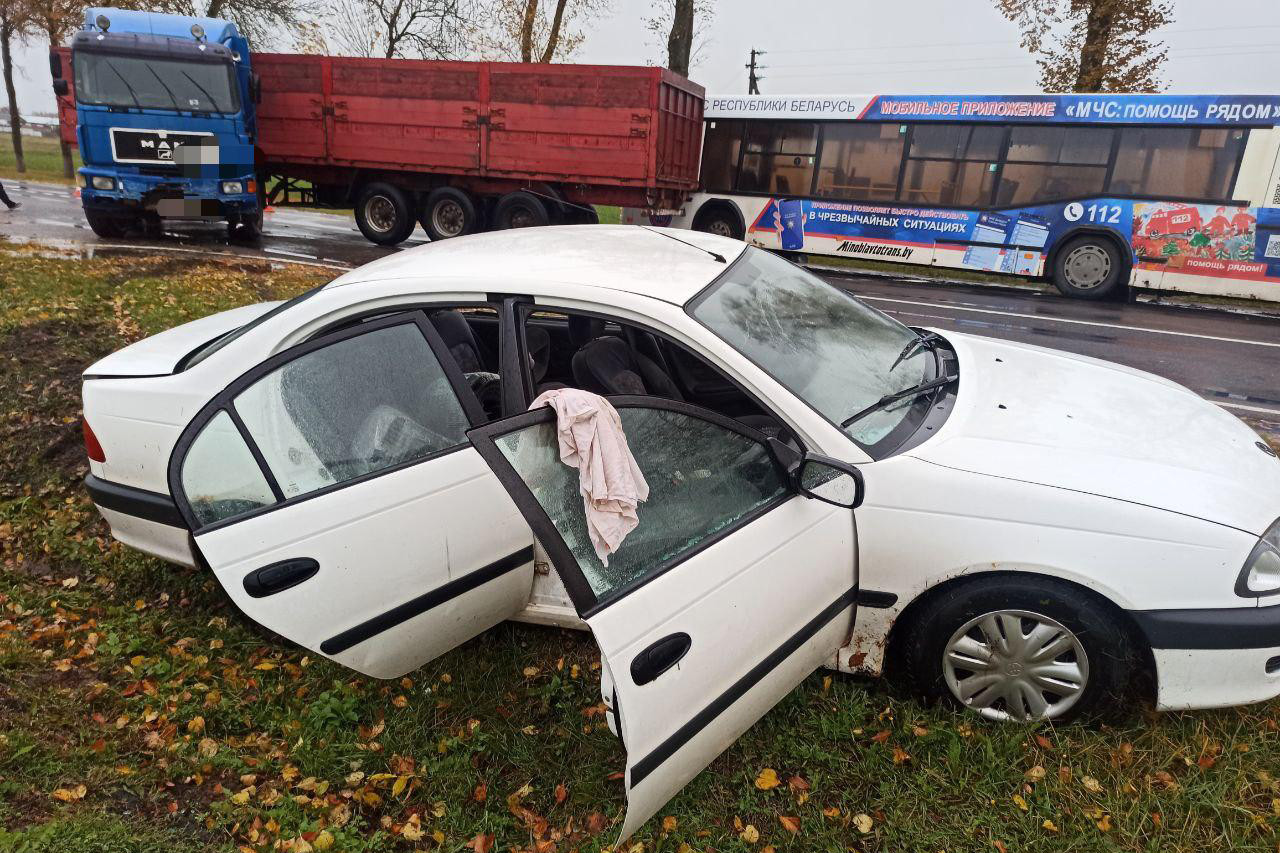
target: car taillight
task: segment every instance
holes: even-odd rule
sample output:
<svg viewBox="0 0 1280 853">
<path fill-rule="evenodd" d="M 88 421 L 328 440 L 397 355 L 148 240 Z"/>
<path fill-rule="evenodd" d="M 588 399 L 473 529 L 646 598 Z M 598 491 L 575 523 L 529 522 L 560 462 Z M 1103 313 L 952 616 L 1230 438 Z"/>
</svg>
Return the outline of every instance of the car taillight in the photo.
<svg viewBox="0 0 1280 853">
<path fill-rule="evenodd" d="M 102 447 L 87 420 L 82 418 L 82 427 L 84 442 L 87 454 L 91 460 L 99 462 L 105 462 L 105 454 Z"/>
</svg>

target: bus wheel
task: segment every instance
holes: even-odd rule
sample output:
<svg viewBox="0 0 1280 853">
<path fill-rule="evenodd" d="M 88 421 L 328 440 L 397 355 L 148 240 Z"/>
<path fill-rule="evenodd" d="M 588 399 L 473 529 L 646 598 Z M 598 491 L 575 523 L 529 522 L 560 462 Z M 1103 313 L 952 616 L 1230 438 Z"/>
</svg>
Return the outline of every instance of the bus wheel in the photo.
<svg viewBox="0 0 1280 853">
<path fill-rule="evenodd" d="M 466 192 L 452 187 L 440 187 L 428 194 L 419 212 L 419 222 L 432 241 L 436 241 L 473 233 L 482 229 L 482 219 L 475 203 Z"/>
<path fill-rule="evenodd" d="M 90 228 L 97 236 L 107 239 L 118 239 L 124 237 L 129 228 L 133 223 L 131 219 L 115 216 L 98 211 L 85 209 L 85 215 Z"/>
<path fill-rule="evenodd" d="M 551 218 L 546 204 L 538 196 L 522 191 L 515 191 L 505 195 L 498 201 L 494 215 L 494 228 L 503 229 L 544 226 L 550 224 Z"/>
<path fill-rule="evenodd" d="M 712 206 L 704 207 L 695 218 L 692 229 L 740 240 L 744 238 L 744 229 L 740 218 L 735 211 L 721 204 L 717 204 Z"/>
<path fill-rule="evenodd" d="M 367 184 L 360 193 L 355 208 L 355 216 L 358 227 L 367 239 L 378 245 L 391 246 L 399 244 L 409 237 L 416 224 L 411 203 L 406 193 L 393 185 L 381 182 Z"/>
<path fill-rule="evenodd" d="M 1112 242 L 1102 237 L 1084 235 L 1071 240 L 1056 254 L 1051 275 L 1054 285 L 1066 296 L 1084 299 L 1098 300 L 1115 296 L 1123 287 L 1124 266 L 1119 252 Z"/>
</svg>

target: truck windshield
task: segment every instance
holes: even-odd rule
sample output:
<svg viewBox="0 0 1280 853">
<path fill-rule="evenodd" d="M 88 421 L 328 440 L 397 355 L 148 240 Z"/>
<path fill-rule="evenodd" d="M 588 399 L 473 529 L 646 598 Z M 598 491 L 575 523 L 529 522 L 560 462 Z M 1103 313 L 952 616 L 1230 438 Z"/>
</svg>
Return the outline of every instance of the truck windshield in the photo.
<svg viewBox="0 0 1280 853">
<path fill-rule="evenodd" d="M 836 425 L 884 398 L 935 377 L 936 363 L 931 349 L 919 334 L 792 263 L 760 249 L 748 248 L 740 258 L 687 307 L 690 314 Z M 866 414 L 842 428 L 873 457 L 892 450 L 922 420 L 929 403 L 910 396 Z"/>
<path fill-rule="evenodd" d="M 77 51 L 74 61 L 76 98 L 81 103 L 90 105 L 198 112 L 237 113 L 241 107 L 232 66 L 224 62 L 196 62 L 153 57 Z"/>
</svg>

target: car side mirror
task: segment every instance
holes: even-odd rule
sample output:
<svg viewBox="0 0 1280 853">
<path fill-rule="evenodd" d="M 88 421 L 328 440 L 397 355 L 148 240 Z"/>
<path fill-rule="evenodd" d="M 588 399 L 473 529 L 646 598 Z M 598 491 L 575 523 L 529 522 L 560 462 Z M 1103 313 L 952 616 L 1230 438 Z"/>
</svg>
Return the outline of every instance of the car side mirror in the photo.
<svg viewBox="0 0 1280 853">
<path fill-rule="evenodd" d="M 52 49 L 49 54 L 49 65 L 51 76 L 55 81 L 63 78 L 62 60 L 60 54 Z"/>
<path fill-rule="evenodd" d="M 861 505 L 865 495 L 865 487 L 862 473 L 854 466 L 836 459 L 815 454 L 806 454 L 800 464 L 794 480 L 798 492 L 804 496 L 838 506 L 852 509 Z"/>
<path fill-rule="evenodd" d="M 63 78 L 57 78 L 53 80 L 53 90 L 56 96 L 62 97 L 68 95 L 70 90 L 67 80 Z"/>
</svg>

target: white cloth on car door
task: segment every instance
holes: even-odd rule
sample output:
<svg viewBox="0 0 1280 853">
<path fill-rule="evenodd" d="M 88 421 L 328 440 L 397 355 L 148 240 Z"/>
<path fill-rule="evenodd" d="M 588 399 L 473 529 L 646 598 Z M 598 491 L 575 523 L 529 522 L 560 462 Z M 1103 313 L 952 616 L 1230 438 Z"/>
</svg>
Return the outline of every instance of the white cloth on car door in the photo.
<svg viewBox="0 0 1280 853">
<path fill-rule="evenodd" d="M 596 554 L 604 565 L 638 523 L 637 506 L 648 499 L 649 487 L 630 450 L 616 409 L 602 396 L 579 389 L 564 388 L 546 391 L 532 402 L 531 409 L 546 405 L 556 412 L 559 457 L 562 462 L 578 469 L 580 490 L 590 539 Z"/>
</svg>

